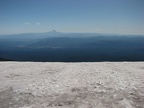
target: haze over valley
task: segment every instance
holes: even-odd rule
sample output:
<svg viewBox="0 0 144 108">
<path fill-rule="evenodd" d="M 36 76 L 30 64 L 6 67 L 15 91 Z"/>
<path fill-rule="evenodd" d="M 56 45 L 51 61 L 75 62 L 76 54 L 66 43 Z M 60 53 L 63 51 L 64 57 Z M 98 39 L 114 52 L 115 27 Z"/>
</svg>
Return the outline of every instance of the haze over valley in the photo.
<svg viewBox="0 0 144 108">
<path fill-rule="evenodd" d="M 40 61 L 59 62 L 84 62 L 105 61 L 143 61 L 144 59 L 144 36 L 140 35 L 110 35 L 106 34 L 86 33 L 65 33 L 57 32 L 54 30 L 49 32 L 43 33 L 30 33 L 24 34 L 8 35 L 0 36 L 0 57 L 3 58 L 19 61 Z"/>
</svg>

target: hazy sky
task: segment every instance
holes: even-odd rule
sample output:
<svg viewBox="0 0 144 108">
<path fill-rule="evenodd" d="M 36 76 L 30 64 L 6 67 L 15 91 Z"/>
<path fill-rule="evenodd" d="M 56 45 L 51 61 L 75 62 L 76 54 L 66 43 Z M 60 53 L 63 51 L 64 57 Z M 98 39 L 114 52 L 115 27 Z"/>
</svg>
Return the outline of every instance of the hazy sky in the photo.
<svg viewBox="0 0 144 108">
<path fill-rule="evenodd" d="M 45 32 L 50 31 L 54 29 L 61 32 L 82 32 L 105 33 L 109 33 L 132 34 L 144 34 L 144 0 L 0 0 L 0 34 L 12 34 L 16 33 L 37 32 Z"/>
</svg>

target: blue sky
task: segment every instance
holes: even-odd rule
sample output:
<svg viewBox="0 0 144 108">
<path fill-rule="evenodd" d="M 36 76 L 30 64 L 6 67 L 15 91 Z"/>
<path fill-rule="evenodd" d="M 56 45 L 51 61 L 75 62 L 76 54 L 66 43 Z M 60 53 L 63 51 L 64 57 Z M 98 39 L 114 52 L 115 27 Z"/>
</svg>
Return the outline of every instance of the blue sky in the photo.
<svg viewBox="0 0 144 108">
<path fill-rule="evenodd" d="M 144 34 L 144 0 L 0 0 L 0 34 L 13 34 L 18 33 L 41 32 L 46 32 L 50 31 L 54 29 L 60 32 L 85 32 L 100 33 L 133 34 Z"/>
</svg>

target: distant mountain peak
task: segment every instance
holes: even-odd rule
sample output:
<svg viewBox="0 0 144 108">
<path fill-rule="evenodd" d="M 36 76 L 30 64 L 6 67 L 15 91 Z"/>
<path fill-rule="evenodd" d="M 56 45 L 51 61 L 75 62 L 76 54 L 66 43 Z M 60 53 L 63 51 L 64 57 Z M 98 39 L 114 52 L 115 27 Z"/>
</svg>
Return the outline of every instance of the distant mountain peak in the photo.
<svg viewBox="0 0 144 108">
<path fill-rule="evenodd" d="M 52 35 L 57 35 L 61 34 L 61 32 L 57 32 L 56 30 L 53 30 L 45 33 Z"/>
<path fill-rule="evenodd" d="M 58 31 L 55 30 L 53 30 L 49 32 L 53 33 L 56 33 Z"/>
</svg>

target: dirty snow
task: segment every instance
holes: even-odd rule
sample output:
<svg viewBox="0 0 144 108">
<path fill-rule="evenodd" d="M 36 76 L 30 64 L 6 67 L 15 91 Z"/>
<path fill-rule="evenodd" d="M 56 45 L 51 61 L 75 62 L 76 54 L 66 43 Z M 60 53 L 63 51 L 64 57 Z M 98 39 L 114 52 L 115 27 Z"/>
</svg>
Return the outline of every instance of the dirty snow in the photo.
<svg viewBox="0 0 144 108">
<path fill-rule="evenodd" d="M 36 63 L 32 62 L 0 62 L 0 108 L 144 108 L 144 62 L 104 62 L 82 63 L 57 63 L 43 62 L 45 63 L 39 62 Z"/>
</svg>

